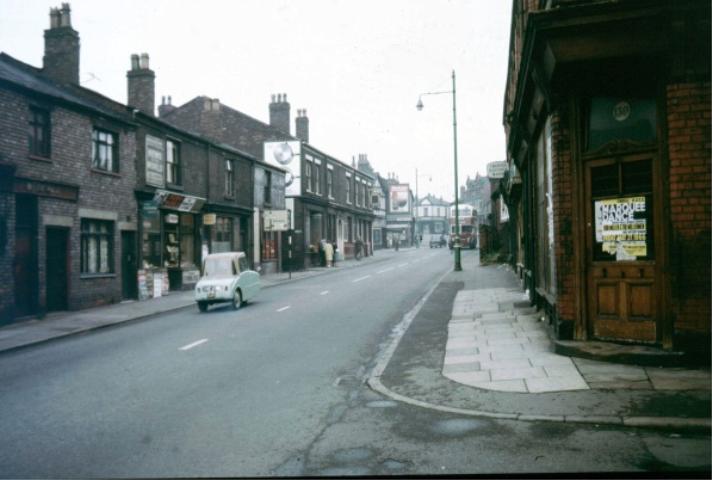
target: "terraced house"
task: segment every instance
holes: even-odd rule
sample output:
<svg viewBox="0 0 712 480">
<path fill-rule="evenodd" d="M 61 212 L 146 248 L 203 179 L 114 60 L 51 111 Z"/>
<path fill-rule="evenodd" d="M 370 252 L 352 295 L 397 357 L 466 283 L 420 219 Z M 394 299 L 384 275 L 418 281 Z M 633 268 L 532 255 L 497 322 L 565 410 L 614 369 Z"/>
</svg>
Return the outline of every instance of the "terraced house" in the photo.
<svg viewBox="0 0 712 480">
<path fill-rule="evenodd" d="M 631 342 L 687 352 L 709 352 L 710 340 L 710 2 L 702 0 L 648 0 L 634 1 L 514 0 L 512 10 L 509 68 L 503 114 L 510 171 L 503 181 L 506 201 L 523 239 L 517 256 L 523 265 L 522 274 L 533 301 L 545 309 L 559 339 Z"/>
</svg>

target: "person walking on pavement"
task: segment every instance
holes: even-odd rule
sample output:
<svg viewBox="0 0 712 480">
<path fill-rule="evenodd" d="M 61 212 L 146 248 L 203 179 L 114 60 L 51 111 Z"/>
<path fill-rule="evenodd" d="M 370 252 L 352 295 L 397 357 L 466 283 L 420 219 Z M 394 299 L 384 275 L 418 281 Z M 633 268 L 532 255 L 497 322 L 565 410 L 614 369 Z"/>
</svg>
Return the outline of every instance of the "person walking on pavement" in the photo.
<svg viewBox="0 0 712 480">
<path fill-rule="evenodd" d="M 356 260 L 360 260 L 362 258 L 363 254 L 363 243 L 360 237 L 358 237 L 355 243 L 355 258 Z"/>
<path fill-rule="evenodd" d="M 326 261 L 326 266 L 329 268 L 333 266 L 334 251 L 332 243 L 327 241 L 325 244 L 324 248 L 324 252 Z"/>
</svg>

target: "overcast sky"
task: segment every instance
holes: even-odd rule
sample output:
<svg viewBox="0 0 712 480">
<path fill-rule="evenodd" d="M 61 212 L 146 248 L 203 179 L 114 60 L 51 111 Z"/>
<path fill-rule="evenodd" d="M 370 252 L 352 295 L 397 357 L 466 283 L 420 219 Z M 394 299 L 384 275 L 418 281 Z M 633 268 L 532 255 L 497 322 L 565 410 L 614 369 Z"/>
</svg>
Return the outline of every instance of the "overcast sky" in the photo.
<svg viewBox="0 0 712 480">
<path fill-rule="evenodd" d="M 419 171 L 419 196 L 431 193 L 453 199 L 452 95 L 423 96 L 424 110 L 414 108 L 421 92 L 451 89 L 451 70 L 456 70 L 460 185 L 478 171 L 484 175 L 486 163 L 505 159 L 502 107 L 506 76 L 511 0 L 350 0 L 264 0 L 246 1 L 125 0 L 114 2 L 95 0 L 72 0 L 72 24 L 81 36 L 80 78 L 83 85 L 121 102 L 126 103 L 126 76 L 132 53 L 148 53 L 156 78 L 156 101 L 168 94 L 178 106 L 201 94 L 208 96 L 265 122 L 269 122 L 268 105 L 272 94 L 285 92 L 291 105 L 292 133 L 297 109 L 306 108 L 310 123 L 310 144 L 344 162 L 363 152 L 382 175 L 392 172 L 415 189 L 415 169 Z M 42 67 L 43 32 L 49 25 L 49 8 L 61 6 L 60 0 L 0 0 L 0 50 L 37 67 Z"/>
</svg>

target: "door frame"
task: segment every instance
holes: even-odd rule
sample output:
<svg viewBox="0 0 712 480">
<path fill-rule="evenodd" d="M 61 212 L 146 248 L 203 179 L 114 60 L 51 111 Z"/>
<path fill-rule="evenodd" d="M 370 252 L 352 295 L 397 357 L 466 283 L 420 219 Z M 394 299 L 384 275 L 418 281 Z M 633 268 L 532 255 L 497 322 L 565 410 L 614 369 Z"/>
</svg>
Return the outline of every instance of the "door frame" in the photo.
<svg viewBox="0 0 712 480">
<path fill-rule="evenodd" d="M 671 310 L 671 283 L 669 261 L 669 254 L 671 237 L 669 222 L 669 188 L 666 174 L 669 170 L 669 160 L 667 148 L 667 112 L 665 107 L 666 91 L 665 86 L 661 81 L 654 90 L 657 110 L 657 139 L 656 144 L 641 148 L 632 148 L 616 152 L 615 155 L 626 156 L 637 154 L 649 154 L 653 156 L 653 199 L 655 220 L 655 281 L 659 283 L 655 288 L 659 294 L 657 299 L 656 342 L 666 349 L 671 349 L 673 345 L 673 318 Z M 570 147 L 572 165 L 573 195 L 575 216 L 572 220 L 574 246 L 575 290 L 577 319 L 574 326 L 574 337 L 578 340 L 592 340 L 592 321 L 589 317 L 588 298 L 588 261 L 586 220 L 586 210 L 589 206 L 586 200 L 586 164 L 591 160 L 611 157 L 611 153 L 585 154 L 583 150 L 585 131 L 584 104 L 592 96 L 590 91 L 578 90 L 570 95 L 567 103 L 562 104 L 562 108 L 568 108 L 569 115 Z"/>
</svg>

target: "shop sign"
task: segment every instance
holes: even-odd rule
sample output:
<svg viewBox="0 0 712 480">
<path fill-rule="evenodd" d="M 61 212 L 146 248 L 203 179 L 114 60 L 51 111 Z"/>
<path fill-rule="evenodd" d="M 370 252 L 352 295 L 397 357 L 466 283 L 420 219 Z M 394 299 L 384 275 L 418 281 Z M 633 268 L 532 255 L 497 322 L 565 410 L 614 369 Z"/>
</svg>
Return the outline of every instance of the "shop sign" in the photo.
<svg viewBox="0 0 712 480">
<path fill-rule="evenodd" d="M 179 219 L 178 215 L 176 214 L 169 214 L 164 218 L 166 218 L 166 222 L 172 224 L 177 224 Z"/>
<path fill-rule="evenodd" d="M 508 168 L 508 165 L 506 161 L 497 161 L 493 162 L 489 162 L 486 167 L 487 169 L 487 176 L 491 179 L 500 179 L 504 177 L 504 175 Z"/>
<path fill-rule="evenodd" d="M 202 207 L 205 201 L 203 198 L 183 195 L 176 193 L 163 190 L 156 190 L 154 197 L 154 201 L 162 208 L 176 210 L 184 212 L 198 212 Z"/>
<path fill-rule="evenodd" d="M 216 221 L 216 214 L 214 213 L 208 213 L 203 215 L 203 225 L 215 225 Z"/>
<path fill-rule="evenodd" d="M 285 231 L 289 229 L 289 214 L 288 210 L 266 210 L 263 212 L 264 226 L 264 230 L 268 232 L 277 231 Z"/>
<path fill-rule="evenodd" d="M 599 200 L 594 202 L 595 228 L 595 234 L 596 242 L 602 243 L 603 252 L 616 256 L 616 260 L 634 260 L 638 257 L 645 257 L 647 253 L 647 246 L 646 201 L 645 197 L 628 197 L 615 199 Z"/>
<path fill-rule="evenodd" d="M 165 148 L 163 139 L 151 136 L 146 134 L 145 159 L 145 170 L 146 184 L 161 187 L 165 187 L 165 175 L 164 170 L 165 166 L 164 153 Z"/>
</svg>

